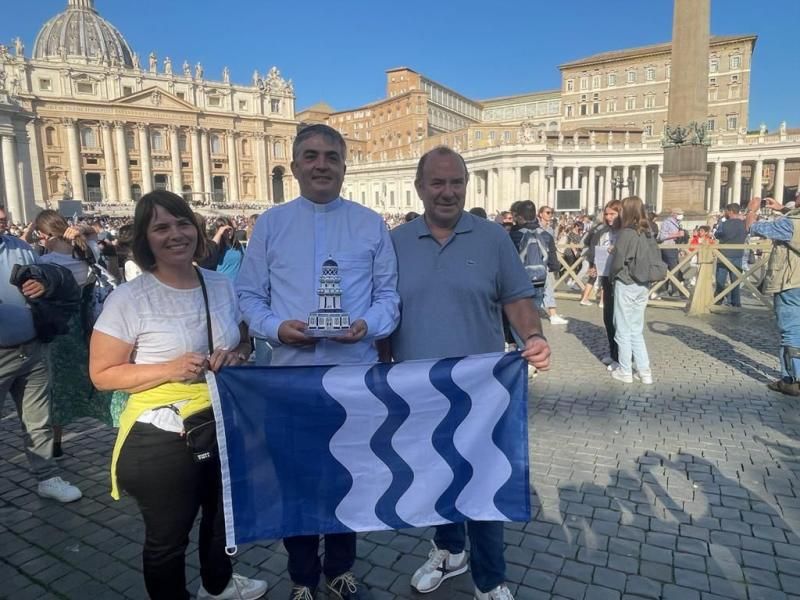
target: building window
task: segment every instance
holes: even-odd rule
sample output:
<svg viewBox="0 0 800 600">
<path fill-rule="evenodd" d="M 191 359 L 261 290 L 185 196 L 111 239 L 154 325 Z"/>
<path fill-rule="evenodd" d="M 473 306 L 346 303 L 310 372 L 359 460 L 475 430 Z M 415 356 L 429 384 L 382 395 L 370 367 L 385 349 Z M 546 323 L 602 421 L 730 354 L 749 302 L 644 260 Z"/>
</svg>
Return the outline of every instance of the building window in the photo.
<svg viewBox="0 0 800 600">
<path fill-rule="evenodd" d="M 600 103 L 598 102 L 593 102 L 592 109 L 593 114 L 599 114 L 600 112 Z"/>
<path fill-rule="evenodd" d="M 248 106 L 246 100 L 239 100 L 238 102 L 238 106 L 240 111 L 247 111 Z"/>
<path fill-rule="evenodd" d="M 490 131 L 489 134 L 489 139 L 490 141 L 494 141 L 496 136 L 496 132 L 494 131 Z"/>
<path fill-rule="evenodd" d="M 52 80 L 48 78 L 40 78 L 39 81 L 39 89 L 42 91 L 52 91 Z"/>
<path fill-rule="evenodd" d="M 656 77 L 656 72 L 655 68 L 652 67 L 648 67 L 645 71 L 646 80 L 649 81 L 654 81 Z"/>
<path fill-rule="evenodd" d="M 668 80 L 671 78 L 671 65 L 669 64 L 667 65 L 666 66 L 666 73 L 665 75 Z"/>
<path fill-rule="evenodd" d="M 617 108 L 617 104 L 616 99 L 612 99 L 607 101 L 607 112 L 611 113 L 616 112 Z"/>
<path fill-rule="evenodd" d="M 580 78 L 580 90 L 583 91 L 588 90 L 589 85 L 589 81 L 588 77 L 585 76 Z"/>
<path fill-rule="evenodd" d="M 164 149 L 164 144 L 163 135 L 158 131 L 153 131 L 151 134 L 151 147 L 154 152 L 162 152 Z"/>
<path fill-rule="evenodd" d="M 91 82 L 82 81 L 76 83 L 76 89 L 79 94 L 94 94 L 94 84 Z"/>
<path fill-rule="evenodd" d="M 738 125 L 737 115 L 730 115 L 728 116 L 727 117 L 727 129 L 730 130 L 736 130 Z"/>
<path fill-rule="evenodd" d="M 511 141 L 511 132 L 509 131 L 504 131 L 503 136 L 504 142 L 508 143 L 509 142 Z"/>
<path fill-rule="evenodd" d="M 737 55 L 735 55 L 730 58 L 730 69 L 732 70 L 736 70 L 741 68 L 741 56 Z"/>
<path fill-rule="evenodd" d="M 179 150 L 181 152 L 186 152 L 187 150 L 187 146 L 188 142 L 187 137 L 185 134 L 180 134 L 178 138 Z"/>
<path fill-rule="evenodd" d="M 736 99 L 740 98 L 740 87 L 737 85 L 732 85 L 729 89 L 729 97 L 732 99 Z"/>
<path fill-rule="evenodd" d="M 216 134 L 212 134 L 210 137 L 211 154 L 217 154 L 217 155 L 222 153 L 221 145 L 221 140 L 220 136 Z"/>
<path fill-rule="evenodd" d="M 270 105 L 271 107 L 271 112 L 274 113 L 280 113 L 281 109 L 281 104 L 280 99 L 271 99 Z"/>
<path fill-rule="evenodd" d="M 209 107 L 220 107 L 221 105 L 221 97 L 217 96 L 209 96 L 208 99 L 208 103 Z"/>
<path fill-rule="evenodd" d="M 97 142 L 95 133 L 93 129 L 89 127 L 85 127 L 81 129 L 80 135 L 83 148 L 97 148 Z"/>
<path fill-rule="evenodd" d="M 709 72 L 712 73 L 717 73 L 719 70 L 719 60 L 717 59 L 711 59 L 709 62 Z"/>
<path fill-rule="evenodd" d="M 177 92 L 175 96 L 181 100 L 185 100 L 185 93 L 183 92 Z"/>
<path fill-rule="evenodd" d="M 250 144 L 249 140 L 245 139 L 243 139 L 241 143 L 241 148 L 242 156 L 245 157 L 249 157 L 250 155 Z"/>
<path fill-rule="evenodd" d="M 275 142 L 273 145 L 273 157 L 277 159 L 284 159 L 283 144 L 280 142 Z"/>
<path fill-rule="evenodd" d="M 587 114 L 587 105 L 585 104 L 581 104 L 580 107 L 580 115 L 582 116 L 586 116 Z"/>
<path fill-rule="evenodd" d="M 711 79 L 710 77 L 709 84 L 711 86 L 716 86 L 717 84 L 717 79 L 716 77 L 712 77 Z"/>
<path fill-rule="evenodd" d="M 610 88 L 616 85 L 616 73 L 609 73 L 607 76 L 607 84 Z"/>
<path fill-rule="evenodd" d="M 731 75 L 730 79 L 731 83 L 738 83 L 739 81 L 739 75 L 737 74 L 733 75 Z"/>
<path fill-rule="evenodd" d="M 133 94 L 133 88 L 130 86 L 123 86 L 122 91 L 123 89 L 123 96 L 129 96 Z"/>
<path fill-rule="evenodd" d="M 707 120 L 707 130 L 710 131 L 714 131 L 715 129 L 715 119 L 712 118 Z"/>
<path fill-rule="evenodd" d="M 634 110 L 636 107 L 636 98 L 634 97 L 627 97 L 625 101 L 625 109 L 628 110 Z"/>
<path fill-rule="evenodd" d="M 56 130 L 52 127 L 47 127 L 45 130 L 45 140 L 47 146 L 56 146 L 57 144 Z"/>
<path fill-rule="evenodd" d="M 136 146 L 136 137 L 133 131 L 125 131 L 126 149 L 129 151 L 134 151 Z"/>
<path fill-rule="evenodd" d="M 565 116 L 568 118 L 573 117 L 573 105 L 569 104 L 565 106 Z"/>
<path fill-rule="evenodd" d="M 601 79 L 600 75 L 594 75 L 592 78 L 592 87 L 593 89 L 597 89 L 601 87 Z"/>
<path fill-rule="evenodd" d="M 653 124 L 649 124 L 644 127 L 643 133 L 648 136 L 652 136 L 653 134 Z"/>
<path fill-rule="evenodd" d="M 632 70 L 626 72 L 626 79 L 627 83 L 635 83 L 636 79 L 636 72 Z"/>
<path fill-rule="evenodd" d="M 474 133 L 474 138 L 476 141 L 480 141 L 482 138 L 482 133 L 480 130 L 476 130 Z"/>
<path fill-rule="evenodd" d="M 709 101 L 716 101 L 718 98 L 718 88 L 714 87 L 714 88 L 709 89 L 709 93 L 708 95 Z"/>
<path fill-rule="evenodd" d="M 405 197 L 405 203 L 406 207 L 410 207 L 412 205 L 411 192 L 408 190 L 406 190 Z"/>
<path fill-rule="evenodd" d="M 645 98 L 645 108 L 654 108 L 655 106 L 655 96 L 651 94 L 652 95 L 647 95 Z"/>
</svg>

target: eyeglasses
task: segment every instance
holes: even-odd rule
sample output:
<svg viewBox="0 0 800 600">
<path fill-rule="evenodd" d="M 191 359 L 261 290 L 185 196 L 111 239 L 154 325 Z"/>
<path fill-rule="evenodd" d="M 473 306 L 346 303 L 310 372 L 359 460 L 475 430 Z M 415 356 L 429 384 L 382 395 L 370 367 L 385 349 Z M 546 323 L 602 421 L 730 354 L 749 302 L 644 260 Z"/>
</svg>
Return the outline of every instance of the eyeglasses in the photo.
<svg viewBox="0 0 800 600">
<path fill-rule="evenodd" d="M 552 215 L 553 213 L 553 211 L 543 211 L 543 214 L 548 215 Z"/>
</svg>

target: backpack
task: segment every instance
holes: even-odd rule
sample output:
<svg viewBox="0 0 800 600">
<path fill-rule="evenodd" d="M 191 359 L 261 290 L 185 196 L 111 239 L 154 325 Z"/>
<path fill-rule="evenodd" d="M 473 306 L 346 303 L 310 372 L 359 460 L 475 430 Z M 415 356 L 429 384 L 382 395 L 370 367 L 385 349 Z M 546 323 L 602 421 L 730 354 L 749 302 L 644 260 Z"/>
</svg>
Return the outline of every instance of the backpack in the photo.
<svg viewBox="0 0 800 600">
<path fill-rule="evenodd" d="M 667 275 L 667 266 L 662 260 L 660 250 L 654 237 L 641 233 L 637 233 L 637 239 L 635 249 L 634 259 L 629 264 L 629 271 L 632 279 L 637 283 L 648 286 L 653 282 L 663 280 Z"/>
<path fill-rule="evenodd" d="M 117 282 L 115 277 L 99 263 L 89 260 L 88 263 L 91 271 L 91 275 L 89 281 L 83 289 L 81 308 L 84 333 L 88 339 L 89 336 L 97 319 L 102 311 L 104 303 L 113 290 L 117 287 Z"/>
<path fill-rule="evenodd" d="M 523 235 L 520 245 L 520 258 L 525 269 L 533 285 L 537 287 L 544 286 L 546 281 L 548 271 L 547 266 L 549 255 L 547 248 L 547 244 L 543 237 L 546 233 L 542 228 L 538 227 L 535 229 L 530 229 L 526 228 L 522 229 Z"/>
</svg>

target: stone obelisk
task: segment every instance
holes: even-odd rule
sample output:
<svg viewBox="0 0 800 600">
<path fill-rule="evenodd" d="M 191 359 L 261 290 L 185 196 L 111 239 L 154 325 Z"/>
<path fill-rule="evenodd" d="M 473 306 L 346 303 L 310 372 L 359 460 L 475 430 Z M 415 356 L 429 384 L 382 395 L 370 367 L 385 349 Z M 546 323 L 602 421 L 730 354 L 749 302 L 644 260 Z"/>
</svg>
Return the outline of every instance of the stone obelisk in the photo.
<svg viewBox="0 0 800 600">
<path fill-rule="evenodd" d="M 664 139 L 663 178 L 663 211 L 668 213 L 672 208 L 681 208 L 689 215 L 706 215 L 705 202 L 707 173 L 707 135 L 705 130 L 708 112 L 708 73 L 710 22 L 710 0 L 674 0 L 674 9 L 668 115 Z"/>
</svg>

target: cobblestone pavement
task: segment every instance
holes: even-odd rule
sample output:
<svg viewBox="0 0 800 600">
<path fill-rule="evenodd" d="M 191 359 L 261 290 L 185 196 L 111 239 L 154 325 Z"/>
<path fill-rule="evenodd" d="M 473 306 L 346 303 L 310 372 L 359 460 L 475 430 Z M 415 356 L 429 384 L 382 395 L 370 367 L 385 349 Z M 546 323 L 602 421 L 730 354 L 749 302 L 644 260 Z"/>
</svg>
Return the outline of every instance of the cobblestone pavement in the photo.
<svg viewBox="0 0 800 600">
<path fill-rule="evenodd" d="M 767 391 L 764 384 L 777 376 L 776 329 L 767 312 L 693 319 L 676 310 L 649 309 L 646 336 L 652 354 L 656 385 L 614 383 L 598 359 L 606 348 L 599 310 L 564 301 L 561 308 L 571 322 L 565 327 L 545 326 L 555 351 L 554 370 L 535 378 L 530 401 L 533 521 L 506 527 L 508 582 L 519 600 L 560 598 L 592 600 L 654 598 L 693 600 L 800 598 L 800 422 L 797 401 Z M 131 499 L 115 502 L 109 497 L 107 467 L 115 431 L 88 420 L 69 427 L 66 434 L 65 477 L 83 487 L 84 499 L 68 506 L 38 499 L 22 453 L 18 423 L 7 405 L 0 436 L 0 598 L 56 598 L 92 599 L 145 598 L 139 567 L 142 524 Z M 408 588 L 409 575 L 428 556 L 430 529 L 360 535 L 356 573 L 371 589 L 376 600 L 419 597 Z M 286 557 L 280 542 L 242 548 L 235 568 L 244 575 L 268 578 L 271 588 L 268 598 L 287 598 Z M 471 599 L 472 583 L 467 575 L 450 580 L 429 599 Z M 187 564 L 191 591 L 199 585 L 195 540 Z"/>
</svg>

